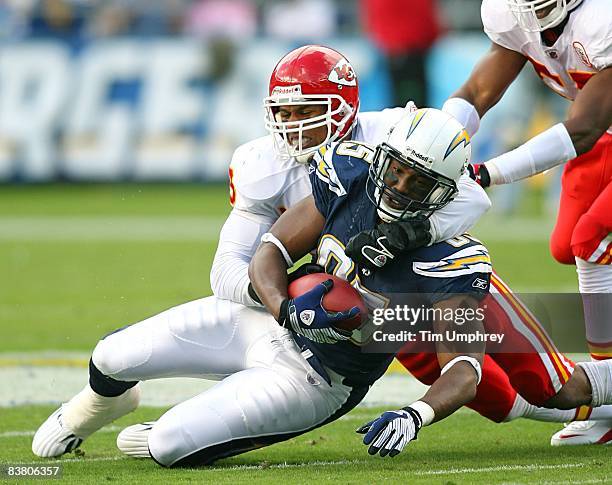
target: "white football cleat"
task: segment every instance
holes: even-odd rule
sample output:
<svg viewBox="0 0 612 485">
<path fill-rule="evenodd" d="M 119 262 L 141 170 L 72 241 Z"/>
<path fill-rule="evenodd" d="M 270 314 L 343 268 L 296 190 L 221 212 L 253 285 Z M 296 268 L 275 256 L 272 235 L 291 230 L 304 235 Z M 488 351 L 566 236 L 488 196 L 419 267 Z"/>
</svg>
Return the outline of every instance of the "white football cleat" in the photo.
<svg viewBox="0 0 612 485">
<path fill-rule="evenodd" d="M 148 436 L 155 422 L 144 422 L 124 428 L 119 434 L 117 438 L 117 446 L 120 451 L 129 456 L 136 458 L 151 458 L 148 443 Z"/>
<path fill-rule="evenodd" d="M 551 446 L 577 445 L 594 444 L 612 444 L 612 422 L 609 420 L 601 421 L 575 421 L 568 424 L 560 431 L 554 434 L 551 438 Z"/>
<path fill-rule="evenodd" d="M 62 419 L 63 410 L 65 405 L 63 405 L 49 416 L 36 432 L 32 442 L 32 450 L 35 455 L 46 458 L 57 457 L 73 451 L 80 446 L 85 438 L 76 436 L 73 431 L 63 424 Z"/>
</svg>

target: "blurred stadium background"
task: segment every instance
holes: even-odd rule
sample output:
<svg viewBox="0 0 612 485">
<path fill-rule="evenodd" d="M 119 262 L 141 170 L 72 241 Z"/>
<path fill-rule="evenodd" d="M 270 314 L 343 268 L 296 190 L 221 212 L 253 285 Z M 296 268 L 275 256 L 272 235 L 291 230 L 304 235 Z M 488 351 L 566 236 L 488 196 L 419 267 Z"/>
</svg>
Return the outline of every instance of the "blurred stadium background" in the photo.
<svg viewBox="0 0 612 485">
<path fill-rule="evenodd" d="M 489 45 L 480 23 L 478 0 L 0 0 L 0 394 L 0 443 L 4 444 L 1 463 L 32 461 L 29 447 L 33 430 L 57 404 L 79 391 L 86 379 L 88 355 L 101 335 L 174 305 L 210 294 L 209 272 L 220 227 L 229 211 L 227 169 L 233 149 L 243 142 L 264 134 L 262 101 L 272 67 L 283 54 L 304 43 L 320 43 L 339 49 L 352 61 L 360 79 L 362 110 L 376 110 L 412 99 L 437 108 L 460 84 Z M 574 269 L 553 263 L 546 243 L 555 218 L 560 172 L 554 171 L 530 181 L 489 192 L 495 206 L 474 231 L 489 246 L 496 269 L 518 291 L 576 292 Z M 514 441 L 490 425 L 477 441 L 489 436 L 488 450 L 504 443 L 491 463 L 499 465 L 477 475 L 472 458 L 482 452 L 477 445 L 458 461 L 452 433 L 468 434 L 479 418 L 460 416 L 437 428 L 444 438 L 415 445 L 429 455 L 452 467 L 462 466 L 491 484 L 500 469 L 523 482 L 533 480 L 521 464 L 540 460 L 547 477 L 563 477 L 565 467 L 584 467 L 583 463 L 563 463 L 565 454 L 546 454 L 545 447 L 554 426 L 513 425 Z M 484 120 L 474 142 L 474 161 L 483 161 L 514 146 L 563 117 L 567 104 L 545 90 L 529 66 L 501 102 Z M 283 462 L 291 449 L 299 464 L 304 456 L 345 458 L 339 442 L 358 457 L 362 451 L 349 432 L 365 414 L 329 430 L 328 443 L 313 449 L 315 440 L 248 455 L 246 461 L 257 465 L 261 459 Z M 167 406 L 201 391 L 205 383 L 175 379 L 145 389 L 145 406 Z M 369 405 L 404 404 L 419 394 L 419 388 L 403 374 L 386 376 L 384 388 L 367 396 Z M 119 459 L 112 442 L 117 425 L 91 441 L 86 453 L 101 461 Z M 88 463 L 90 483 L 113 472 Z M 123 421 L 154 418 L 162 411 L 148 408 Z M 366 462 L 353 477 L 357 481 L 379 469 Z M 425 483 L 430 475 L 427 458 L 417 465 Z M 528 436 L 532 444 L 520 452 L 511 447 Z M 148 474 L 150 468 L 139 464 L 138 473 Z M 83 472 L 75 463 L 70 474 Z M 334 435 L 343 425 L 348 431 Z"/>
<path fill-rule="evenodd" d="M 272 67 L 283 54 L 303 43 L 320 43 L 339 49 L 352 61 L 360 80 L 362 111 L 377 110 L 413 99 L 437 108 L 457 88 L 489 45 L 481 25 L 477 0 L 6 0 L 0 2 L 0 338 L 0 406 L 60 401 L 82 387 L 88 354 L 102 334 L 179 303 L 210 294 L 209 273 L 219 229 L 230 209 L 226 185 L 227 169 L 233 149 L 247 140 L 264 134 L 262 101 Z M 576 291 L 574 268 L 557 265 L 548 254 L 547 238 L 555 218 L 560 172 L 556 170 L 525 183 L 490 191 L 494 207 L 474 231 L 488 244 L 498 272 L 519 291 Z M 546 92 L 529 65 L 501 103 L 485 118 L 474 141 L 474 161 L 482 161 L 509 149 L 562 118 L 567 107 L 563 99 Z M 178 385 L 166 393 L 178 399 Z M 148 404 L 169 404 L 162 399 Z"/>
</svg>

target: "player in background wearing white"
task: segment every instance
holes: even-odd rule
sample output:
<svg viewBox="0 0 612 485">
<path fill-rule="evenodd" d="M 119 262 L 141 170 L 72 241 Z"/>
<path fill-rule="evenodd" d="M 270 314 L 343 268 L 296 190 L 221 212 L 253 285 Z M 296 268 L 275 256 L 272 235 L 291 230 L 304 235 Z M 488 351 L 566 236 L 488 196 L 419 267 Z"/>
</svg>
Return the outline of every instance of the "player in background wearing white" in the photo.
<svg viewBox="0 0 612 485">
<path fill-rule="evenodd" d="M 483 0 L 481 13 L 485 32 L 493 42 L 490 51 L 479 62 L 466 82 L 445 104 L 443 109 L 456 117 L 472 135 L 477 131 L 480 118 L 495 105 L 528 61 L 547 86 L 573 102 L 566 120 L 548 129 L 517 148 L 473 168 L 475 178 L 484 186 L 509 183 L 544 171 L 565 162 L 558 219 L 550 241 L 551 253 L 556 260 L 564 264 L 576 264 L 580 291 L 583 297 L 587 341 L 593 359 L 598 360 L 612 357 L 612 212 L 612 57 L 612 11 L 609 0 Z M 551 438 L 552 445 L 597 443 L 602 444 L 612 443 L 612 421 L 573 422 Z"/>
<path fill-rule="evenodd" d="M 291 343 L 276 322 L 270 320 L 248 292 L 248 264 L 262 237 L 284 210 L 294 205 L 312 192 L 305 161 L 320 147 L 331 141 L 347 138 L 377 144 L 386 139 L 390 128 L 408 110 L 416 109 L 411 102 L 406 107 L 358 114 L 359 102 L 357 78 L 351 64 L 337 51 L 320 46 L 305 46 L 291 52 L 280 61 L 272 74 L 270 96 L 265 99 L 266 125 L 272 134 L 247 143 L 236 150 L 230 166 L 230 195 L 234 208 L 223 228 L 211 275 L 211 283 L 215 295 L 181 305 L 106 336 L 97 344 L 90 361 L 89 385 L 53 413 L 39 428 L 33 439 L 32 450 L 37 456 L 54 457 L 72 451 L 96 430 L 135 409 L 140 399 L 138 381 L 157 378 L 187 376 L 224 380 L 205 395 L 220 407 L 243 406 L 263 415 L 275 408 L 268 402 L 271 396 L 282 401 L 283 386 L 269 369 L 284 359 L 293 360 L 307 389 L 319 384 L 308 361 L 289 356 Z M 406 248 L 456 236 L 468 230 L 490 206 L 489 198 L 468 176 L 462 176 L 457 198 L 432 218 L 431 224 L 415 225 L 403 234 Z M 145 457 L 158 446 L 165 449 L 169 440 L 164 431 L 176 419 L 181 419 L 187 432 L 196 433 L 206 427 L 206 421 L 216 419 L 214 410 L 195 409 L 197 397 L 177 406 L 160 418 L 151 431 L 152 440 L 147 443 L 148 429 L 130 450 Z M 239 383 L 245 389 L 255 386 L 254 395 L 236 396 L 229 403 L 224 389 L 236 382 L 238 372 L 248 370 L 249 377 Z M 176 464 L 181 458 L 166 456 L 165 465 Z"/>
</svg>

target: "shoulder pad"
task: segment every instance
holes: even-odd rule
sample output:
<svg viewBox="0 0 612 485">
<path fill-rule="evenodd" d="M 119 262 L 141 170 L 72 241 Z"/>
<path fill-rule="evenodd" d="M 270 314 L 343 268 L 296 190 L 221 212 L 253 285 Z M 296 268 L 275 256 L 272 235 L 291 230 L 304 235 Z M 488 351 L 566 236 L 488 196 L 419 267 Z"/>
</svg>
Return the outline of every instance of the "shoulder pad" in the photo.
<svg viewBox="0 0 612 485">
<path fill-rule="evenodd" d="M 468 239 L 462 236 L 439 244 L 445 245 L 449 245 L 446 256 L 437 261 L 429 262 L 413 262 L 413 271 L 417 274 L 424 276 L 436 278 L 449 278 L 476 273 L 491 273 L 492 269 L 491 260 L 486 247 L 476 240 L 472 240 L 472 244 L 457 249 L 453 248 L 453 241 L 457 241 L 463 239 Z"/>
<path fill-rule="evenodd" d="M 504 1 L 496 0 L 483 0 L 481 7 L 481 17 L 485 33 L 490 34 L 497 34 L 510 31 L 519 28 L 518 24 L 515 18 Z"/>
<path fill-rule="evenodd" d="M 585 58 L 587 65 L 598 70 L 602 70 L 612 65 L 612 23 L 607 15 L 601 15 L 602 12 L 609 8 L 609 4 L 608 0 L 592 0 L 585 1 L 573 15 L 574 35 L 580 41 L 576 41 L 571 44 L 581 58 Z"/>
<path fill-rule="evenodd" d="M 244 144 L 235 150 L 230 166 L 232 171 L 232 178 L 237 201 L 242 197 L 256 201 L 268 200 L 281 192 L 296 175 L 305 174 L 304 168 L 292 160 L 282 159 L 277 153 L 274 147 L 273 141 L 270 136 L 265 136 Z"/>
<path fill-rule="evenodd" d="M 346 195 L 354 181 L 367 174 L 368 168 L 372 160 L 375 150 L 372 146 L 364 143 L 353 141 L 343 141 L 345 142 L 334 143 L 322 148 L 315 156 L 313 160 L 312 170 L 317 178 L 329 186 L 329 190 L 333 192 L 338 196 Z"/>
<path fill-rule="evenodd" d="M 341 182 L 335 167 L 334 164 L 337 158 L 334 155 L 337 147 L 340 143 L 333 143 L 323 147 L 321 147 L 315 155 L 311 163 L 312 170 L 317 178 L 328 185 L 329 189 L 339 197 L 347 194 L 347 191 Z"/>
</svg>

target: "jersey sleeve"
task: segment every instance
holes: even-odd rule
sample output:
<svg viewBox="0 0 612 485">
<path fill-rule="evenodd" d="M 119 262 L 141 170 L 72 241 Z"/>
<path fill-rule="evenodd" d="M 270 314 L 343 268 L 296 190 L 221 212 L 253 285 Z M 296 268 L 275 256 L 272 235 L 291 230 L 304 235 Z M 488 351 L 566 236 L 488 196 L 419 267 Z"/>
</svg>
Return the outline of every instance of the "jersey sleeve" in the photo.
<svg viewBox="0 0 612 485">
<path fill-rule="evenodd" d="M 504 1 L 496 0 L 483 0 L 481 7 L 481 17 L 485 33 L 491 41 L 505 48 L 516 51 L 520 51 L 520 46 L 517 46 L 512 32 L 517 32 L 518 26 L 517 22 Z"/>
<path fill-rule="evenodd" d="M 488 294 L 492 269 L 490 257 L 487 250 L 482 244 L 475 242 L 466 247 L 459 247 L 471 239 L 463 236 L 440 244 L 449 245 L 454 248 L 448 255 L 436 261 L 413 261 L 413 272 L 423 277 L 421 281 L 421 291 L 425 294 L 432 304 L 441 301 L 453 294 L 469 294 L 480 300 Z"/>
<path fill-rule="evenodd" d="M 573 47 L 584 51 L 585 55 L 589 58 L 592 65 L 598 72 L 612 66 L 612 21 L 610 21 L 610 15 L 600 15 L 604 10 L 609 9 L 610 5 L 604 0 L 597 0 L 592 2 L 592 8 L 582 11 L 581 24 L 588 25 L 588 30 L 580 38 L 580 42 L 575 42 Z"/>
<path fill-rule="evenodd" d="M 213 293 L 216 297 L 229 300 L 249 306 L 261 306 L 253 300 L 248 291 L 249 280 L 248 273 L 249 264 L 259 244 L 262 235 L 268 231 L 277 218 L 253 214 L 234 208 L 230 214 L 221 231 L 217 250 L 213 262 L 210 275 L 210 282 Z"/>
<path fill-rule="evenodd" d="M 276 160 L 274 154 L 260 147 L 254 143 L 243 145 L 237 148 L 233 155 L 229 170 L 230 180 L 230 201 L 234 209 L 248 213 L 268 217 L 278 218 L 279 214 L 278 208 L 282 205 L 281 200 L 286 183 L 283 172 L 279 172 L 275 165 Z"/>
<path fill-rule="evenodd" d="M 465 173 L 458 181 L 458 193 L 454 200 L 450 202 L 447 206 L 435 212 L 430 219 L 432 238 L 432 244 L 456 237 L 470 230 L 483 215 L 488 211 L 491 206 L 491 201 L 483 189 Z"/>
</svg>

